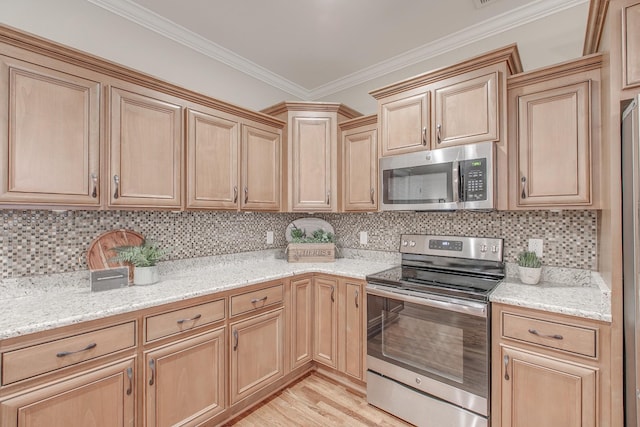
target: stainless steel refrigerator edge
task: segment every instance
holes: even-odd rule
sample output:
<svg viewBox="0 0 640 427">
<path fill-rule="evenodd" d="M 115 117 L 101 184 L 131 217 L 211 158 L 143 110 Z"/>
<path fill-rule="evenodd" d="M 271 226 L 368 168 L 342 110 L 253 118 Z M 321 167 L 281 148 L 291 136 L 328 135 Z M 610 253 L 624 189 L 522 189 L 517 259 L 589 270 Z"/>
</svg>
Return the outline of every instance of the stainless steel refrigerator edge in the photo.
<svg viewBox="0 0 640 427">
<path fill-rule="evenodd" d="M 625 422 L 626 427 L 640 427 L 640 421 L 638 417 L 638 404 L 640 397 L 640 368 L 638 364 L 640 345 L 640 295 L 639 291 L 640 279 L 640 147 L 639 129 L 640 115 L 638 105 L 640 97 L 636 97 L 623 113 L 622 128 L 622 183 L 623 205 L 623 244 L 624 320 Z"/>
</svg>

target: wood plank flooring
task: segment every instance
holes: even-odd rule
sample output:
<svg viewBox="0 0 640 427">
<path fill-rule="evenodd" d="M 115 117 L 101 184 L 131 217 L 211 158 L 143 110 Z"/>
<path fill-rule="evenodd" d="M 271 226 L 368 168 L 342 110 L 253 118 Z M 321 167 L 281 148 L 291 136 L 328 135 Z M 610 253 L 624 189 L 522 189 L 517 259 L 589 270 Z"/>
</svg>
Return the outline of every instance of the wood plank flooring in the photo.
<svg viewBox="0 0 640 427">
<path fill-rule="evenodd" d="M 316 373 L 312 373 L 291 385 L 224 426 L 249 427 L 293 426 L 316 427 L 343 426 L 385 426 L 389 427 L 412 426 L 385 412 L 367 404 L 366 398 L 354 392 L 326 377 Z"/>
</svg>

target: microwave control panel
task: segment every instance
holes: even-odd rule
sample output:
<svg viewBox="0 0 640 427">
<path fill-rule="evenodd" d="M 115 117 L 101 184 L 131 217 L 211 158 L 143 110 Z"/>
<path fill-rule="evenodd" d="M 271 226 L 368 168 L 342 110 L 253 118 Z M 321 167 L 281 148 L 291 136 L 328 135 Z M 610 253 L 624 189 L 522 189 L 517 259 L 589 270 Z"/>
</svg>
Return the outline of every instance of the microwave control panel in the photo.
<svg viewBox="0 0 640 427">
<path fill-rule="evenodd" d="M 483 158 L 462 161 L 462 169 L 464 178 L 463 183 L 463 190 L 464 200 L 469 202 L 487 200 L 488 196 L 487 191 L 487 160 Z"/>
</svg>

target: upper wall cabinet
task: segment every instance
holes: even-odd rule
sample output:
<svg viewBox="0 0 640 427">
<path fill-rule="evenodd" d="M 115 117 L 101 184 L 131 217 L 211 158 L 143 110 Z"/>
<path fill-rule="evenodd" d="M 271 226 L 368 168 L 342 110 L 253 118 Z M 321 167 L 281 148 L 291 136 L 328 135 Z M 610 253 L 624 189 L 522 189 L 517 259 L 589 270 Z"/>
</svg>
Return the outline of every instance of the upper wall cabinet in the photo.
<svg viewBox="0 0 640 427">
<path fill-rule="evenodd" d="M 421 89 L 398 94 L 387 97 L 379 102 L 379 114 L 381 134 L 381 156 L 386 156 L 416 151 L 429 148 L 431 135 L 429 122 L 430 116 L 430 92 Z"/>
<path fill-rule="evenodd" d="M 347 121 L 340 124 L 341 134 L 341 211 L 377 211 L 378 205 L 377 173 L 378 169 L 377 138 L 377 116 L 373 115 Z"/>
<path fill-rule="evenodd" d="M 239 187 L 239 123 L 215 111 L 210 111 L 206 113 L 188 109 L 187 117 L 187 208 L 232 209 L 238 209 Z"/>
<path fill-rule="evenodd" d="M 285 102 L 262 111 L 288 122 L 286 142 L 286 155 L 282 157 L 286 160 L 286 183 L 283 187 L 287 203 L 287 210 L 293 212 L 338 211 L 338 123 L 359 116 L 359 113 L 349 109 L 341 104 L 329 103 Z"/>
<path fill-rule="evenodd" d="M 434 91 L 435 134 L 433 148 L 438 148 L 477 142 L 499 140 L 500 134 L 498 125 L 499 105 L 499 70 L 475 77 L 465 75 L 457 76 L 449 82 L 439 82 Z"/>
<path fill-rule="evenodd" d="M 599 178 L 600 78 L 601 55 L 597 54 L 574 61 L 512 77 L 509 81 L 509 109 L 510 175 L 510 209 L 599 207 L 598 187 Z"/>
<path fill-rule="evenodd" d="M 182 110 L 178 100 L 158 92 L 138 88 L 139 93 L 114 87 L 111 87 L 110 128 L 110 178 L 109 205 L 117 206 L 180 208 L 181 204 L 182 144 Z"/>
<path fill-rule="evenodd" d="M 622 57 L 623 63 L 623 89 L 640 86 L 640 3 L 636 0 L 631 1 L 627 0 L 622 9 L 623 16 L 622 19 L 622 43 L 623 53 Z"/>
<path fill-rule="evenodd" d="M 0 122 L 3 130 L 0 134 L 0 202 L 19 205 L 26 204 L 67 205 L 82 207 L 98 207 L 100 203 L 100 83 L 84 77 L 83 70 L 35 55 L 30 55 L 29 60 L 38 62 L 42 66 L 0 55 Z"/>
<path fill-rule="evenodd" d="M 240 207 L 244 210 L 279 211 L 281 204 L 281 152 L 282 138 L 280 130 L 252 123 L 254 124 L 243 124 L 242 129 L 241 160 L 241 178 L 242 193 Z"/>
</svg>

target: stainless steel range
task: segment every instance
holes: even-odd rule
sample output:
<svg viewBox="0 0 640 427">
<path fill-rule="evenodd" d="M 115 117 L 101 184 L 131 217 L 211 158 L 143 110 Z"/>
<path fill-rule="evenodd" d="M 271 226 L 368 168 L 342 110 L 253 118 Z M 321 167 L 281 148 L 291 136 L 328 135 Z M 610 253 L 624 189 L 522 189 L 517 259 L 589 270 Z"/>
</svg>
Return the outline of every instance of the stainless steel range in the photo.
<svg viewBox="0 0 640 427">
<path fill-rule="evenodd" d="M 490 393 L 490 318 L 488 296 L 504 277 L 503 239 L 448 236 L 402 235 L 400 250 L 402 257 L 402 265 L 367 277 L 367 399 L 369 403 L 419 426 L 438 427 L 483 427 L 489 425 Z"/>
</svg>

